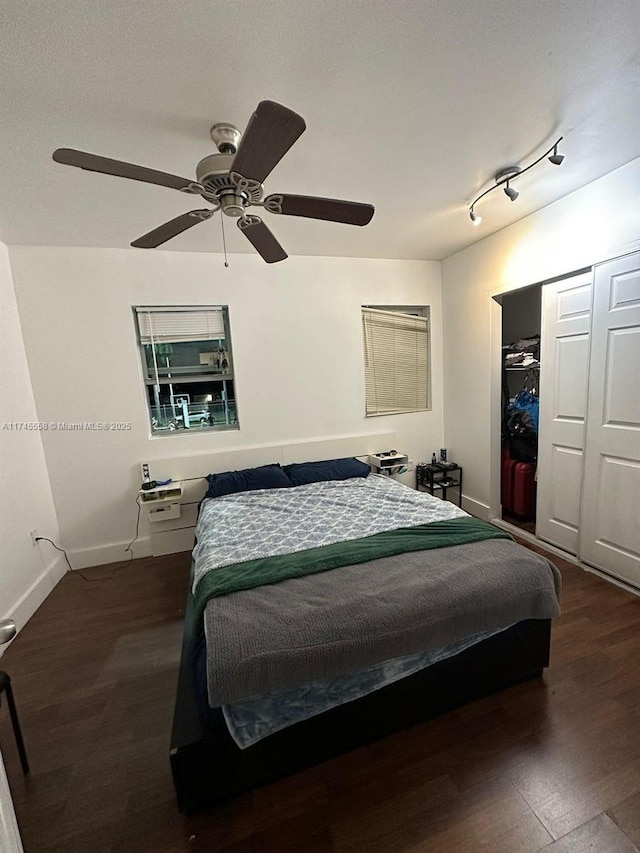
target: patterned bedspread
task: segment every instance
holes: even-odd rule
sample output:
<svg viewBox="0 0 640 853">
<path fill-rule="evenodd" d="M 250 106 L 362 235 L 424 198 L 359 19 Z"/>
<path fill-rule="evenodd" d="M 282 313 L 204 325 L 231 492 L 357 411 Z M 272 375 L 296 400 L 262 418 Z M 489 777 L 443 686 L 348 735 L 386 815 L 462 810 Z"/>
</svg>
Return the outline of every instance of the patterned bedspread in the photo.
<svg viewBox="0 0 640 853">
<path fill-rule="evenodd" d="M 261 558 L 297 552 L 340 542 L 353 540 L 400 528 L 465 517 L 467 513 L 450 503 L 411 489 L 383 475 L 370 475 L 366 478 L 324 482 L 290 488 L 254 491 L 206 500 L 202 506 L 196 530 L 197 544 L 193 553 L 196 566 L 193 590 L 205 574 L 220 567 Z"/>
</svg>

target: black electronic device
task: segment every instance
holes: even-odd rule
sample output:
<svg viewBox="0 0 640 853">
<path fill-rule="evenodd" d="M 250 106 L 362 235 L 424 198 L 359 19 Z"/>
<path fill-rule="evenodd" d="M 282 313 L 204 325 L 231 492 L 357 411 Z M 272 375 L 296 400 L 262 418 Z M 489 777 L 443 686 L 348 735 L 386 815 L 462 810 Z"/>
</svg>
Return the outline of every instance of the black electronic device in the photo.
<svg viewBox="0 0 640 853">
<path fill-rule="evenodd" d="M 149 481 L 146 481 L 141 484 L 141 490 L 146 491 L 156 488 L 158 485 L 157 481 L 153 480 Z"/>
</svg>

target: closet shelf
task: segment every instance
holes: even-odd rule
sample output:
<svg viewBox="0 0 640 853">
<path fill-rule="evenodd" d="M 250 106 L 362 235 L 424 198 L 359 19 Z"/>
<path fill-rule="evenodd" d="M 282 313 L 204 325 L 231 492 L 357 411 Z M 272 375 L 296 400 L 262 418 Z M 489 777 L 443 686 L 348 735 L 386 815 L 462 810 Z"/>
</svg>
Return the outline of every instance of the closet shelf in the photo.
<svg viewBox="0 0 640 853">
<path fill-rule="evenodd" d="M 511 366 L 503 368 L 507 371 L 517 371 L 522 372 L 530 370 L 539 370 L 541 365 L 537 364 L 536 365 L 520 366 Z"/>
</svg>

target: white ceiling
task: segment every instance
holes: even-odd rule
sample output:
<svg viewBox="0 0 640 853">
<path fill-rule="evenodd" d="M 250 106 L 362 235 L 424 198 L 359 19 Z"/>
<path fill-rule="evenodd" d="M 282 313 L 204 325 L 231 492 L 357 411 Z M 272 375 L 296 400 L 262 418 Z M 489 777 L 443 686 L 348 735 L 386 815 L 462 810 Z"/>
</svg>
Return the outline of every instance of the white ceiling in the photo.
<svg viewBox="0 0 640 853">
<path fill-rule="evenodd" d="M 264 215 L 289 254 L 441 259 L 640 156 L 640 0 L 267 0 L 109 0 L 4 0 L 0 41 L 0 239 L 10 244 L 71 245 L 120 247 L 177 214 L 201 205 L 175 191 L 56 165 L 50 157 L 56 147 L 72 147 L 190 177 L 198 160 L 215 150 L 207 132 L 214 121 L 228 121 L 243 128 L 259 100 L 273 99 L 302 114 L 307 130 L 266 181 L 266 191 L 321 195 L 374 203 L 377 212 L 367 228 Z M 512 204 L 501 191 L 492 192 L 478 209 L 484 220 L 479 229 L 471 226 L 466 207 L 501 166 L 530 163 L 561 134 L 566 161 L 558 168 L 544 161 L 516 183 L 521 197 Z M 222 251 L 219 216 L 164 244 L 170 250 Z M 230 219 L 225 219 L 229 251 L 254 251 Z"/>
</svg>

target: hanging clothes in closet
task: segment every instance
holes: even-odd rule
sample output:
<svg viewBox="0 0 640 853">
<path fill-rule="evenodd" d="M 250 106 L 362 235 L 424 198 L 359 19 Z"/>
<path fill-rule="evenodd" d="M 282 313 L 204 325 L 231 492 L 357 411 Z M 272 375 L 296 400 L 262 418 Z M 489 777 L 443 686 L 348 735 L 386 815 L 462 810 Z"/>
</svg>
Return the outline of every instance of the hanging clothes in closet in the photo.
<svg viewBox="0 0 640 853">
<path fill-rule="evenodd" d="M 539 369 L 540 335 L 535 335 L 507 345 L 503 349 L 503 407 L 502 430 L 503 442 L 502 465 L 502 509 L 524 520 L 535 518 L 536 494 L 536 467 L 538 448 L 539 406 Z M 510 376 L 518 376 L 519 390 L 511 397 Z"/>
</svg>

